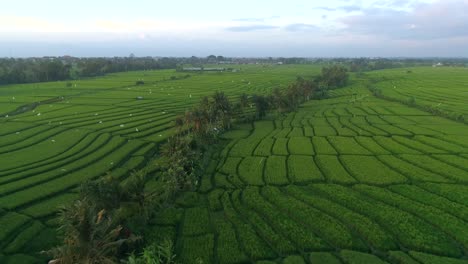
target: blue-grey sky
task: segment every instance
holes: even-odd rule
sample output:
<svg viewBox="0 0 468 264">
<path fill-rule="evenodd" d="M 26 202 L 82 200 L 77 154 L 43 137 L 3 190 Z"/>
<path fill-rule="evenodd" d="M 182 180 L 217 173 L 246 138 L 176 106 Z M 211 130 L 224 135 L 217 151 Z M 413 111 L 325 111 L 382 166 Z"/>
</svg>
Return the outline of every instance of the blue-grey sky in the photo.
<svg viewBox="0 0 468 264">
<path fill-rule="evenodd" d="M 0 11 L 0 57 L 11 56 L 17 57 L 57 55 L 88 56 L 125 56 L 133 52 L 136 56 L 206 56 L 211 54 L 229 56 L 298 56 L 309 57 L 414 56 L 445 56 L 468 57 L 468 0 L 332 0 L 322 1 L 300 0 L 236 0 L 232 1 L 198 0 L 159 1 L 155 0 L 17 0 L 13 1 L 2 1 Z"/>
</svg>

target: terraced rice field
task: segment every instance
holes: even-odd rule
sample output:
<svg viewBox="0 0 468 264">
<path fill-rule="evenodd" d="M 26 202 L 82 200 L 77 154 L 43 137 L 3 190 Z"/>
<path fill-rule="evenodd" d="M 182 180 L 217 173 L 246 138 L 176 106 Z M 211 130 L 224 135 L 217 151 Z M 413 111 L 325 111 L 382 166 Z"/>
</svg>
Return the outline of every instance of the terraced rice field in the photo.
<svg viewBox="0 0 468 264">
<path fill-rule="evenodd" d="M 382 89 L 383 95 L 403 101 L 408 101 L 414 99 L 415 104 L 436 109 L 454 115 L 463 115 L 467 120 L 468 116 L 468 68 L 440 67 L 432 68 L 426 67 L 419 68 L 396 69 L 376 71 L 369 73 L 370 77 L 380 80 L 375 86 Z"/>
<path fill-rule="evenodd" d="M 281 87 L 290 83 L 299 75 L 311 76 L 319 72 L 320 68 L 313 66 L 292 66 L 278 67 L 242 66 L 242 70 L 237 72 L 193 74 L 188 78 L 183 78 L 186 74 L 171 70 L 136 72 L 113 74 L 102 77 L 71 82 L 71 88 L 62 82 L 7 86 L 0 87 L 0 213 L 0 263 L 3 255 L 15 257 L 15 261 L 27 261 L 40 250 L 49 248 L 55 243 L 56 213 L 59 205 L 68 203 L 76 197 L 77 188 L 81 182 L 111 172 L 115 177 L 125 178 L 132 169 L 144 167 L 160 143 L 173 134 L 174 118 L 199 101 L 202 96 L 211 96 L 217 89 L 234 98 L 241 94 L 265 93 L 276 87 Z M 44 104 L 18 115 L 6 115 L 18 107 L 40 101 L 64 97 L 56 102 Z M 135 86 L 135 81 L 143 79 L 145 85 Z M 172 75 L 179 79 L 173 80 Z"/>
<path fill-rule="evenodd" d="M 153 222 L 152 231 L 144 235 L 148 241 L 160 241 L 166 237 L 175 241 L 177 258 L 180 263 L 461 263 L 468 263 L 468 130 L 466 124 L 456 122 L 398 103 L 376 98 L 357 82 L 356 86 L 332 91 L 330 99 L 308 102 L 297 111 L 280 118 L 239 125 L 234 130 L 224 134 L 225 142 L 211 153 L 207 170 L 197 191 L 186 193 L 178 198 L 175 206 L 165 210 Z M 207 73 L 174 80 L 170 77 L 186 75 L 172 71 L 132 72 L 73 82 L 69 88 L 62 82 L 0 87 L 0 113 L 9 113 L 19 106 L 46 99 L 63 96 L 65 100 L 41 105 L 32 111 L 0 118 L 0 261 L 35 263 L 35 253 L 56 243 L 55 236 L 57 206 L 74 200 L 79 182 L 95 178 L 108 172 L 123 179 L 133 169 L 143 167 L 157 149 L 157 145 L 173 133 L 173 121 L 176 115 L 183 112 L 205 95 L 221 90 L 233 98 L 242 93 L 265 93 L 277 86 L 283 86 L 294 80 L 297 75 L 314 75 L 320 68 L 308 66 L 265 67 L 244 65 L 243 71 L 236 73 Z M 432 75 L 432 71 L 445 69 L 414 68 L 410 74 L 400 69 L 371 73 L 386 75 L 387 80 L 377 84 L 386 96 L 395 96 L 395 88 L 389 84 L 398 80 L 406 88 L 399 91 L 402 97 L 415 96 L 415 103 L 433 103 L 426 93 L 414 93 L 409 76 Z M 464 112 L 463 99 L 466 93 L 459 68 L 433 79 L 433 92 L 438 91 L 438 85 L 453 79 L 453 89 L 444 89 L 454 103 L 447 111 Z M 146 82 L 142 87 L 133 85 L 140 78 Z"/>
<path fill-rule="evenodd" d="M 452 263 L 468 263 L 468 125 L 448 120 L 398 103 L 375 98 L 362 87 L 335 90 L 331 99 L 307 102 L 297 111 L 283 118 L 256 122 L 252 125 L 241 125 L 235 130 L 225 134 L 227 141 L 224 148 L 212 154 L 211 161 L 198 192 L 188 193 L 178 201 L 178 207 L 169 209 L 162 214 L 155 224 L 154 234 L 163 234 L 176 241 L 177 255 L 182 263 Z"/>
</svg>

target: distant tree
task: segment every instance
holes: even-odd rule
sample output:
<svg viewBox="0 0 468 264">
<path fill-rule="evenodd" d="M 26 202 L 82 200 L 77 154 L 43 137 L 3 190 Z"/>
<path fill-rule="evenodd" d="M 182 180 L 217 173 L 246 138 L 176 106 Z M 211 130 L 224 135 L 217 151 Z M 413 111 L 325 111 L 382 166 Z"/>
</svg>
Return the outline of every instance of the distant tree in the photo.
<svg viewBox="0 0 468 264">
<path fill-rule="evenodd" d="M 253 95 L 253 101 L 255 105 L 256 109 L 256 115 L 257 119 L 261 119 L 264 117 L 265 117 L 267 110 L 269 109 L 269 105 L 268 100 L 265 96 L 259 95 Z"/>
<path fill-rule="evenodd" d="M 349 76 L 345 67 L 337 65 L 334 65 L 330 67 L 326 67 L 322 68 L 322 72 L 321 75 L 318 79 L 318 81 L 322 83 L 322 85 L 324 85 L 329 89 L 337 88 L 345 86 L 348 82 Z"/>
<path fill-rule="evenodd" d="M 211 112 L 212 118 L 216 123 L 221 125 L 221 128 L 230 128 L 232 115 L 232 106 L 227 96 L 222 92 L 217 91 L 212 97 L 213 101 L 212 103 Z"/>
<path fill-rule="evenodd" d="M 248 97 L 249 96 L 245 93 L 242 93 L 239 98 L 239 102 L 242 109 L 243 108 L 247 107 L 249 102 Z"/>
</svg>

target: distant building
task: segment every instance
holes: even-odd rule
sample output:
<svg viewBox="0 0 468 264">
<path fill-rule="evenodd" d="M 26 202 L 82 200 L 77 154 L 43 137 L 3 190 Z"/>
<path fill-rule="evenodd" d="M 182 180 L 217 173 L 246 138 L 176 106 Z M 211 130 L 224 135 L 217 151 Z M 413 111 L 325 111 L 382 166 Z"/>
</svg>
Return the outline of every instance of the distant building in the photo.
<svg viewBox="0 0 468 264">
<path fill-rule="evenodd" d="M 185 67 L 184 66 L 183 71 L 224 71 L 227 69 L 223 68 L 211 68 L 195 67 Z"/>
</svg>

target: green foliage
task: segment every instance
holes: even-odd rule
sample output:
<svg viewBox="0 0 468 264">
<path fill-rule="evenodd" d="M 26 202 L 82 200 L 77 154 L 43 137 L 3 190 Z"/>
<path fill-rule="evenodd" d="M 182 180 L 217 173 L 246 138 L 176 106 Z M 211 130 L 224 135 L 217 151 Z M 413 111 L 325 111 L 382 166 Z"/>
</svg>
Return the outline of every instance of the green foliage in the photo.
<svg viewBox="0 0 468 264">
<path fill-rule="evenodd" d="M 177 223 L 181 220 L 183 213 L 183 209 L 172 207 L 167 207 L 169 208 L 164 208 L 158 211 L 157 217 L 150 219 L 151 223 L 155 224 L 164 225 L 177 225 Z"/>
<path fill-rule="evenodd" d="M 342 224 L 340 222 L 316 209 L 311 207 L 304 203 L 289 196 L 285 195 L 276 188 L 272 187 L 264 187 L 261 191 L 268 201 L 269 201 L 285 212 L 298 223 L 303 223 L 304 219 L 308 219 L 313 225 L 306 225 L 306 230 L 310 230 L 319 236 L 327 238 L 329 243 L 341 248 L 349 248 L 364 249 L 358 239 L 355 239 L 349 230 Z"/>
<path fill-rule="evenodd" d="M 409 254 L 411 256 L 418 261 L 423 263 L 432 264 L 462 264 L 467 262 L 466 259 L 459 259 L 451 258 L 443 256 L 438 256 L 420 252 L 410 251 Z"/>
<path fill-rule="evenodd" d="M 344 168 L 341 164 L 337 157 L 338 156 L 324 155 L 317 155 L 315 160 L 318 166 L 323 173 L 327 181 L 337 183 L 355 183 L 356 181 Z"/>
<path fill-rule="evenodd" d="M 176 257 L 174 253 L 174 248 L 173 244 L 171 240 L 165 240 L 160 244 L 151 244 L 145 247 L 140 255 L 136 256 L 133 254 L 129 257 L 126 263 L 129 264 L 169 264 L 176 263 Z"/>
<path fill-rule="evenodd" d="M 89 199 L 76 200 L 72 205 L 61 210 L 61 219 L 60 217 L 61 229 L 64 235 L 64 244 L 48 251 L 47 253 L 53 256 L 57 261 L 65 263 L 111 263 L 116 261 L 119 248 L 124 244 L 138 239 L 133 236 L 123 236 L 123 227 L 118 224 L 114 215 L 108 213 L 103 209 L 98 209 Z"/>
<path fill-rule="evenodd" d="M 222 210 L 222 208 L 221 197 L 224 192 L 223 190 L 219 189 L 215 189 L 208 194 L 208 201 L 210 208 L 211 211 L 217 211 Z"/>
<path fill-rule="evenodd" d="M 292 182 L 298 183 L 302 183 L 306 182 L 324 180 L 322 174 L 316 165 L 312 156 L 290 155 L 288 159 L 288 175 Z"/>
<path fill-rule="evenodd" d="M 338 258 L 331 254 L 332 253 L 323 252 L 309 253 L 309 259 L 311 263 L 322 263 L 335 264 L 339 264 L 341 263 Z"/>
<path fill-rule="evenodd" d="M 272 154 L 275 155 L 289 155 L 288 148 L 288 139 L 286 138 L 276 138 L 275 142 L 272 149 Z"/>
<path fill-rule="evenodd" d="M 327 249 L 328 247 L 323 240 L 310 231 L 311 230 L 304 227 L 284 214 L 264 199 L 260 194 L 258 188 L 254 187 L 247 187 L 243 194 L 243 199 L 247 205 L 262 214 L 272 227 L 285 236 L 298 247 L 297 248 L 301 250 Z"/>
<path fill-rule="evenodd" d="M 372 197 L 380 200 L 399 208 L 409 211 L 432 224 L 438 229 L 439 229 L 453 237 L 466 248 L 468 247 L 468 230 L 464 221 L 447 213 L 442 210 L 432 206 L 409 199 L 405 197 L 380 188 L 361 185 L 356 185 L 355 188 L 360 191 Z"/>
<path fill-rule="evenodd" d="M 217 253 L 216 251 L 217 258 L 220 263 L 235 263 L 246 262 L 248 259 L 246 255 L 241 251 L 236 238 L 236 234 L 234 229 L 230 223 L 225 219 L 221 217 L 214 218 L 214 224 L 216 228 L 217 232 Z"/>
<path fill-rule="evenodd" d="M 448 254 L 452 256 L 460 256 L 460 251 L 450 238 L 440 230 L 436 229 L 425 221 L 408 212 L 399 209 L 374 199 L 371 200 L 365 196 L 359 194 L 349 188 L 343 187 L 336 185 L 314 185 L 312 189 L 324 193 L 329 198 L 341 204 L 362 214 L 369 216 L 385 228 L 391 230 L 392 235 L 396 237 L 400 243 L 406 247 L 417 249 L 423 251 L 431 252 L 441 254 Z"/>
<path fill-rule="evenodd" d="M 265 176 L 264 174 L 265 182 L 266 184 L 281 185 L 288 184 L 289 182 L 287 173 L 286 162 L 286 157 L 282 156 L 270 156 L 267 160 L 265 167 Z"/>
<path fill-rule="evenodd" d="M 391 251 L 388 253 L 388 257 L 391 262 L 391 263 L 408 264 L 417 264 L 419 263 L 404 252 L 400 251 Z"/>
<path fill-rule="evenodd" d="M 284 259 L 283 259 L 282 263 L 285 264 L 304 264 L 306 263 L 302 257 L 297 255 L 291 255 L 293 256 L 289 256 Z"/>
<path fill-rule="evenodd" d="M 388 263 L 373 255 L 363 253 L 354 251 L 346 250 L 341 250 L 340 255 L 346 263 L 353 264 L 369 263 L 370 264 L 383 264 Z"/>
<path fill-rule="evenodd" d="M 187 236 L 201 235 L 206 234 L 209 230 L 209 212 L 207 208 L 199 207 L 192 207 L 194 208 L 189 208 L 185 210 L 183 223 L 182 230 L 182 235 Z"/>
<path fill-rule="evenodd" d="M 0 226 L 3 226 L 0 230 L 0 241 L 4 241 L 8 236 L 12 234 L 15 230 L 31 220 L 30 218 L 24 215 L 13 212 L 9 212 L 0 216 Z"/>
<path fill-rule="evenodd" d="M 292 137 L 289 139 L 288 146 L 289 151 L 291 154 L 302 155 L 307 155 L 309 156 L 314 154 L 314 149 L 312 144 L 310 138 L 304 137 Z"/>
<path fill-rule="evenodd" d="M 319 137 L 315 136 L 317 137 L 312 137 L 312 142 L 317 154 L 327 154 L 336 155 L 337 153 L 336 151 L 328 141 L 327 138 L 323 137 Z"/>
<path fill-rule="evenodd" d="M 239 242 L 242 246 L 244 251 L 247 256 L 255 260 L 264 259 L 269 259 L 275 257 L 275 253 L 271 249 L 257 234 L 253 226 L 246 222 L 241 217 L 233 207 L 228 194 L 225 192 L 222 198 L 224 212 L 226 216 L 233 224 L 236 228 L 238 236 Z"/>
<path fill-rule="evenodd" d="M 211 234 L 206 234 L 206 235 L 190 237 L 184 237 L 182 241 L 181 248 L 181 254 L 177 256 L 177 262 L 190 264 L 191 263 L 197 264 L 206 263 L 213 263 L 214 236 Z"/>
<path fill-rule="evenodd" d="M 245 157 L 240 164 L 238 169 L 240 178 L 245 182 L 248 184 L 253 185 L 262 185 L 264 184 L 263 179 L 263 168 L 265 165 L 266 158 L 262 157 L 258 157 L 250 156 L 249 157 Z"/>
<path fill-rule="evenodd" d="M 291 195 L 297 199 L 303 201 L 308 204 L 327 213 L 331 216 L 341 221 L 354 230 L 370 245 L 375 248 L 383 250 L 395 249 L 397 246 L 392 235 L 385 230 L 372 219 L 347 208 L 324 197 L 322 197 L 315 192 L 302 188 L 294 186 L 288 186 L 286 190 L 290 196 Z"/>
<path fill-rule="evenodd" d="M 20 250 L 26 246 L 29 242 L 30 241 L 35 239 L 36 235 L 37 235 L 44 229 L 44 225 L 37 221 L 34 221 L 31 225 L 24 230 L 18 235 L 15 238 L 12 242 L 8 244 L 8 246 L 2 251 L 8 254 L 20 252 Z"/>
<path fill-rule="evenodd" d="M 169 198 L 174 197 L 176 193 L 185 190 L 192 190 L 197 185 L 199 180 L 198 169 L 201 157 L 201 153 L 199 149 L 197 149 L 196 141 L 189 137 L 183 137 L 176 136 L 169 138 L 168 142 L 162 146 L 161 150 L 162 158 L 157 161 L 157 165 L 162 171 L 162 179 L 166 187 L 165 190 L 165 196 Z"/>
<path fill-rule="evenodd" d="M 32 256 L 24 254 L 16 254 L 6 257 L 6 256 L 2 259 L 0 255 L 0 261 L 1 259 L 2 263 L 9 264 L 14 264 L 18 263 L 27 264 L 33 264 L 38 263 L 38 259 Z"/>
<path fill-rule="evenodd" d="M 334 65 L 330 67 L 326 67 L 322 68 L 322 73 L 320 77 L 318 78 L 318 82 L 322 83 L 325 87 L 332 89 L 335 88 L 344 87 L 348 82 L 349 76 L 345 67 L 337 65 Z"/>
<path fill-rule="evenodd" d="M 396 183 L 403 183 L 407 181 L 406 177 L 390 169 L 383 164 L 378 161 L 375 157 L 371 156 L 348 155 L 344 155 L 339 157 L 340 159 L 348 170 L 359 182 L 373 184 L 382 185 Z"/>
</svg>

